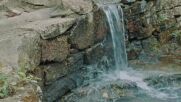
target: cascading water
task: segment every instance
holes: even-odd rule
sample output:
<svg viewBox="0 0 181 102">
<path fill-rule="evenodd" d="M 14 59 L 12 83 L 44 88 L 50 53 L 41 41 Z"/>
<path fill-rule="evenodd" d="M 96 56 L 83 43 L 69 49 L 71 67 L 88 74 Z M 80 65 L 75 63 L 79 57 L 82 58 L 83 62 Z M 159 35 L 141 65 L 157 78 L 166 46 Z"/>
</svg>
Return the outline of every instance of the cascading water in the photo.
<svg viewBox="0 0 181 102">
<path fill-rule="evenodd" d="M 118 69 L 123 69 L 127 67 L 128 66 L 126 50 L 125 43 L 125 37 L 124 20 L 123 11 L 121 7 L 116 5 L 110 5 L 108 6 L 103 6 L 103 9 L 107 17 L 108 22 L 110 29 L 112 39 L 114 55 L 115 64 L 115 68 Z M 119 12 L 118 9 L 118 7 L 121 11 L 121 17 Z"/>
<path fill-rule="evenodd" d="M 143 72 L 141 72 L 135 71 L 128 67 L 128 63 L 126 50 L 125 41 L 125 35 L 124 22 L 123 11 L 121 7 L 121 6 L 109 4 L 108 5 L 102 4 L 101 7 L 105 13 L 107 18 L 107 20 L 109 27 L 113 48 L 112 46 L 114 61 L 114 65 L 109 69 L 113 69 L 108 72 L 104 72 L 99 75 L 98 74 L 96 78 L 94 77 L 90 77 L 91 75 L 92 74 L 88 74 L 88 76 L 91 78 L 87 81 L 86 81 L 84 85 L 75 90 L 75 94 L 71 94 L 66 98 L 67 102 L 73 102 L 71 101 L 78 102 L 172 102 L 170 101 L 166 101 L 169 96 L 170 95 L 161 92 L 149 86 L 148 85 L 144 80 L 144 76 Z M 128 94 L 128 97 L 126 95 L 126 100 L 122 99 L 121 100 L 121 95 L 125 96 L 124 90 L 126 90 Z M 134 99 L 131 95 L 130 97 L 129 95 L 130 94 L 135 94 Z M 129 91 L 126 89 L 130 89 L 132 91 L 129 93 Z M 135 93 L 134 92 L 136 88 L 136 92 Z M 93 76 L 94 76 L 94 72 L 93 71 Z M 141 99 L 139 99 L 140 97 L 141 94 Z M 181 102 L 179 101 L 174 101 L 177 102 Z M 96 66 L 92 66 L 90 67 L 94 67 Z"/>
<path fill-rule="evenodd" d="M 135 74 L 130 75 L 130 73 L 126 71 L 123 71 L 127 69 L 128 67 L 128 63 L 126 50 L 125 37 L 124 19 L 123 11 L 121 6 L 117 5 L 106 5 L 102 7 L 106 15 L 109 26 L 112 39 L 113 46 L 114 58 L 115 62 L 115 66 L 111 66 L 116 68 L 116 70 L 110 74 L 104 75 L 104 79 L 105 78 L 109 80 L 111 79 L 116 80 L 120 79 L 123 80 L 128 80 L 136 83 L 138 87 L 139 87 L 147 91 L 151 92 L 151 91 L 159 94 L 159 97 L 165 97 L 167 96 L 163 93 L 158 92 L 147 85 L 148 84 L 144 82 L 142 77 L 134 75 Z M 131 73 L 131 70 L 130 71 Z M 110 78 L 111 77 L 113 78 Z"/>
</svg>

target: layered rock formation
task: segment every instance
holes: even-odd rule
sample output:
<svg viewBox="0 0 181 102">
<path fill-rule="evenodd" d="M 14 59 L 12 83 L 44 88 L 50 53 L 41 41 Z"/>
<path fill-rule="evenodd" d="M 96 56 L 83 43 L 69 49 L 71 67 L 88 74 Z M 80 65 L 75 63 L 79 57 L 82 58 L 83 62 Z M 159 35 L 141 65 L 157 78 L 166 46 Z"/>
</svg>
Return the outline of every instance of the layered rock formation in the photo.
<svg viewBox="0 0 181 102">
<path fill-rule="evenodd" d="M 181 11 L 180 13 L 181 8 L 181 4 L 180 0 L 158 0 L 160 1 L 152 0 L 144 0 L 140 1 L 136 1 L 125 5 L 125 20 L 127 24 L 127 33 L 129 37 L 129 45 L 128 49 L 129 59 L 136 59 L 138 58 L 143 61 L 154 63 L 161 58 L 165 56 L 171 55 L 172 56 L 177 56 L 178 61 L 181 57 L 180 54 L 181 50 L 180 45 L 181 29 L 181 20 L 180 22 L 181 15 Z"/>
<path fill-rule="evenodd" d="M 108 31 L 104 14 L 101 9 L 98 8 L 93 1 L 89 0 L 17 0 L 8 0 L 6 1 L 1 1 L 2 8 L 1 11 L 6 13 L 1 15 L 0 26 L 0 56 L 0 63 L 8 65 L 15 69 L 16 71 L 25 73 L 27 76 L 30 74 L 39 78 L 40 79 L 39 84 L 44 91 L 45 95 L 45 101 L 53 101 L 64 94 L 71 89 L 77 87 L 77 83 L 79 83 L 79 81 L 73 82 L 79 78 L 81 83 L 82 79 L 81 69 L 86 64 L 90 64 L 94 63 L 99 60 L 102 55 L 97 55 L 97 57 L 100 56 L 98 59 L 91 56 L 99 52 L 99 50 L 94 50 L 105 38 Z M 51 90 L 53 86 L 58 86 L 55 90 Z M 64 89 L 64 92 L 60 93 L 57 90 L 60 90 Z M 12 6 L 8 4 L 14 2 L 16 3 Z M 57 95 L 53 97 L 52 96 L 55 92 Z M 64 85 L 59 86 L 63 81 Z"/>
</svg>

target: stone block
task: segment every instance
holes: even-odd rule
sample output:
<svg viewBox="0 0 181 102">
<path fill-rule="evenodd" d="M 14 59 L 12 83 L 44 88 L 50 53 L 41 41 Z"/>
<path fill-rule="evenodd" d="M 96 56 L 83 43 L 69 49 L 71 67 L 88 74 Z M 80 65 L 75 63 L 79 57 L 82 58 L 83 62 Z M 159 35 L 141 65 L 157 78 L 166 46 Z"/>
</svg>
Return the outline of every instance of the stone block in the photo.
<svg viewBox="0 0 181 102">
<path fill-rule="evenodd" d="M 64 33 L 71 27 L 72 27 L 75 22 L 76 19 L 74 18 L 51 18 L 53 19 L 49 18 L 51 19 L 42 20 L 30 23 L 21 27 L 21 28 L 35 31 L 40 34 L 43 39 L 47 39 L 54 38 Z"/>
<path fill-rule="evenodd" d="M 69 54 L 70 45 L 69 45 L 67 40 L 67 36 L 65 35 L 66 36 L 61 36 L 54 39 L 44 40 L 42 40 L 42 49 L 41 47 L 42 51 L 41 62 L 49 62 L 53 61 L 57 62 L 61 62 L 66 59 Z"/>
<path fill-rule="evenodd" d="M 45 75 L 45 83 L 46 85 L 49 84 L 54 81 L 65 76 L 78 70 L 83 66 L 83 55 L 82 53 L 79 53 L 75 54 L 71 55 L 71 56 L 61 63 L 53 63 L 40 66 L 44 69 L 43 70 Z"/>
<path fill-rule="evenodd" d="M 90 15 L 83 16 L 78 20 L 76 25 L 75 28 L 74 27 L 70 36 L 70 43 L 74 45 L 76 45 L 74 46 L 78 49 L 84 49 L 89 47 L 94 44 L 95 35 L 94 32 L 93 16 L 92 14 L 88 14 Z"/>
<path fill-rule="evenodd" d="M 3 63 L 8 63 L 6 64 L 14 67 L 17 68 L 22 68 L 25 70 L 30 70 L 34 68 L 40 64 L 41 53 L 40 42 L 40 36 L 35 32 L 29 31 L 25 31 L 18 29 L 14 29 L 7 32 L 1 32 L 0 45 L 0 56 L 1 54 L 0 61 Z"/>
</svg>

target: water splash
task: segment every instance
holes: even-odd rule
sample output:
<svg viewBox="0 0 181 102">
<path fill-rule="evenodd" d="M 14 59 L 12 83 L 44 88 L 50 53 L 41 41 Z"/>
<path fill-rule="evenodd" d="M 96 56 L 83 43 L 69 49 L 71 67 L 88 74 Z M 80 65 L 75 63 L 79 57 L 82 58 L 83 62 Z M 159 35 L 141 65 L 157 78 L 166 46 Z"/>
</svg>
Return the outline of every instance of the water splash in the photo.
<svg viewBox="0 0 181 102">
<path fill-rule="evenodd" d="M 149 86 L 144 80 L 144 74 L 140 74 L 142 73 L 131 69 L 128 70 L 130 71 L 115 71 L 110 73 L 104 74 L 101 75 L 101 76 L 103 83 L 108 83 L 110 81 L 124 80 L 125 81 L 135 83 L 137 87 L 138 87 L 143 90 L 148 94 L 153 97 L 160 98 L 168 98 L 168 94 L 161 92 Z"/>
</svg>

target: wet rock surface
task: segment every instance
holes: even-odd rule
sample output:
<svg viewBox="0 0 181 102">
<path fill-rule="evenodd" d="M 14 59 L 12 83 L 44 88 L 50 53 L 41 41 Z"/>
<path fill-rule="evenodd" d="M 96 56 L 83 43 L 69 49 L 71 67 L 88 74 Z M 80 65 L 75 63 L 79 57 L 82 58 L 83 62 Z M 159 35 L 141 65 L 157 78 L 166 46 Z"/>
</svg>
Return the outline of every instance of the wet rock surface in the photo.
<svg viewBox="0 0 181 102">
<path fill-rule="evenodd" d="M 175 87 L 173 86 L 178 87 L 181 85 L 181 75 L 179 74 L 173 74 L 169 75 L 168 73 L 168 75 L 164 74 L 166 75 L 161 75 L 149 78 L 148 78 L 144 80 L 148 82 L 150 86 L 153 86 L 157 88 L 164 87 L 172 86 Z"/>
<path fill-rule="evenodd" d="M 41 73 L 44 73 L 44 80 L 46 81 L 43 83 L 47 85 L 50 84 L 54 81 L 60 78 L 62 78 L 69 74 L 70 74 L 77 71 L 78 70 L 80 70 L 83 66 L 84 62 L 83 64 L 83 54 L 81 53 L 77 53 L 79 54 L 73 54 L 69 56 L 66 60 L 60 63 L 52 63 L 47 65 L 43 65 L 41 66 L 43 69 Z"/>
<path fill-rule="evenodd" d="M 89 102 L 93 101 L 95 102 L 106 101 L 110 102 L 114 101 L 119 102 L 146 102 L 144 101 L 153 102 L 162 102 L 179 101 L 180 97 L 180 73 L 168 73 L 151 70 L 147 71 L 149 70 L 144 71 L 142 71 L 146 69 L 142 69 L 139 73 L 144 74 L 145 74 L 143 79 L 145 83 L 147 83 L 148 87 L 144 87 L 144 84 L 139 84 L 141 83 L 134 81 L 136 80 L 129 80 L 129 78 L 125 79 L 126 80 L 120 79 L 113 79 L 105 78 L 97 79 L 97 81 L 90 81 L 90 83 L 83 86 L 75 89 L 61 98 L 59 102 L 72 102 L 70 101 L 78 102 L 82 102 L 86 101 Z M 138 79 L 138 76 L 134 76 L 134 74 L 131 75 Z M 114 77 L 115 74 L 110 75 Z M 135 70 L 134 73 L 137 73 Z"/>
<path fill-rule="evenodd" d="M 60 101 L 61 102 L 72 102 L 70 101 L 81 102 L 85 101 L 89 102 L 92 101 L 96 102 L 101 101 L 106 101 L 110 102 L 114 100 L 114 99 L 118 99 L 125 96 L 132 96 L 134 91 L 136 91 L 138 89 L 135 83 L 134 82 L 130 82 L 125 80 L 117 80 L 115 81 L 111 81 L 104 84 L 105 85 L 101 84 L 99 85 L 98 84 L 94 83 L 96 85 L 94 86 L 94 85 L 90 83 L 90 85 L 81 87 L 72 91 L 73 92 L 63 97 Z M 132 92 L 131 90 L 132 88 Z"/>
</svg>

